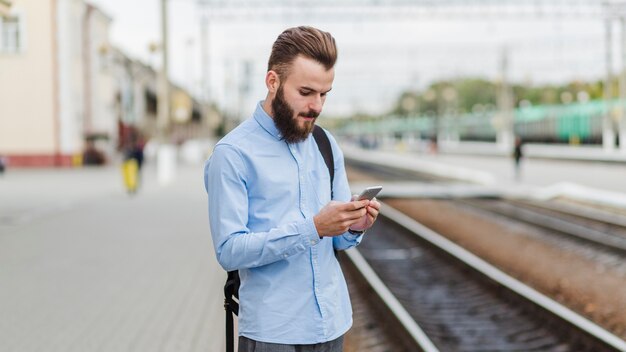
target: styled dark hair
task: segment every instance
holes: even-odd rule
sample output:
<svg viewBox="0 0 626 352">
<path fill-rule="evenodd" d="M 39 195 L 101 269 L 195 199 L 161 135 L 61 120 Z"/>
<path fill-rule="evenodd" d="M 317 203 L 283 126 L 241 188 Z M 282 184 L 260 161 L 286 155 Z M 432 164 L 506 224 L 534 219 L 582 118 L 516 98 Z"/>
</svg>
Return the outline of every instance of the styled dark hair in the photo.
<svg viewBox="0 0 626 352">
<path fill-rule="evenodd" d="M 334 67 L 337 57 L 337 50 L 335 40 L 330 33 L 322 31 L 316 28 L 305 26 L 300 26 L 287 29 L 281 33 L 273 44 L 271 53 L 268 64 L 268 71 L 274 70 L 282 80 L 289 75 L 289 69 L 291 64 L 296 58 L 299 55 L 312 59 L 320 63 L 328 70 Z"/>
</svg>

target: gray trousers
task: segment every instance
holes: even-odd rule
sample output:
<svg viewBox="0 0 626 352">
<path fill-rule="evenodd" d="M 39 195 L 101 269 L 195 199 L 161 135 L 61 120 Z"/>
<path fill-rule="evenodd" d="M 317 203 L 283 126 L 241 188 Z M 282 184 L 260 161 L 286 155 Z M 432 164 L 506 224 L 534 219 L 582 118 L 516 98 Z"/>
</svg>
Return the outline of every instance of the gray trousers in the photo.
<svg viewBox="0 0 626 352">
<path fill-rule="evenodd" d="M 300 345 L 292 345 L 268 343 L 256 341 L 243 336 L 239 336 L 238 345 L 239 343 L 238 352 L 343 352 L 343 336 L 331 341 L 316 344 Z"/>
</svg>

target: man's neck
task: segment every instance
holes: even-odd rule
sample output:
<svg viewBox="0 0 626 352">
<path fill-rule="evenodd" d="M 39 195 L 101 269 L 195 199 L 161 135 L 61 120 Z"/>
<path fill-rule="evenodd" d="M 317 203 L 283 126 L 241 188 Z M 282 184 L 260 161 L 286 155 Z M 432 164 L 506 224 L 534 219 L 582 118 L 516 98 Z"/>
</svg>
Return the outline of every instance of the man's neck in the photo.
<svg viewBox="0 0 626 352">
<path fill-rule="evenodd" d="M 266 114 L 272 118 L 274 120 L 273 113 L 271 105 L 271 102 L 268 94 L 265 99 L 262 105 L 262 107 Z"/>
</svg>

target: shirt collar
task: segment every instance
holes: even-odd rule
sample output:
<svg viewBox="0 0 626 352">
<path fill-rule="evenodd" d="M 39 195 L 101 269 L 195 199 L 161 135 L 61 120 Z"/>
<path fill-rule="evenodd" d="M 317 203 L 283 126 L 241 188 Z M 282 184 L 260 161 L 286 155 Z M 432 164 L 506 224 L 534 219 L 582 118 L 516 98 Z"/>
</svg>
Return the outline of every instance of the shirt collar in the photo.
<svg viewBox="0 0 626 352">
<path fill-rule="evenodd" d="M 282 135 L 277 128 L 272 117 L 271 117 L 264 111 L 263 106 L 264 101 L 260 101 L 257 106 L 253 115 L 254 118 L 264 129 L 278 140 L 282 139 Z"/>
</svg>

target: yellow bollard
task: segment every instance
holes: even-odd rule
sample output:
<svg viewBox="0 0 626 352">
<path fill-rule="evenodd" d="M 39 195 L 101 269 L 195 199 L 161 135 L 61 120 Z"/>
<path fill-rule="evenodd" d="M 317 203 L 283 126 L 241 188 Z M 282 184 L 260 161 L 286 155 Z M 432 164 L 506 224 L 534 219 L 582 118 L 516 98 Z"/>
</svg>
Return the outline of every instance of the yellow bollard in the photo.
<svg viewBox="0 0 626 352">
<path fill-rule="evenodd" d="M 72 166 L 75 167 L 79 167 L 83 165 L 83 158 L 82 154 L 77 153 L 72 155 Z"/>
</svg>

